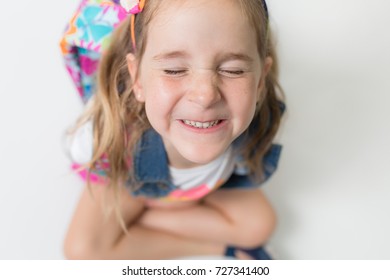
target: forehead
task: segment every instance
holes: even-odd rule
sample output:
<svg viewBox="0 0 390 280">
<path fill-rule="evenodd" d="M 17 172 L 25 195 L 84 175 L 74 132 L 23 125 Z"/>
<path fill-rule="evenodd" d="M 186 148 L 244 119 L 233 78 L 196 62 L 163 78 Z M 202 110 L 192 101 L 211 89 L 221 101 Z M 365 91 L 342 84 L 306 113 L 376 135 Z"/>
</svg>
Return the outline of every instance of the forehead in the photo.
<svg viewBox="0 0 390 280">
<path fill-rule="evenodd" d="M 228 49 L 232 52 L 242 52 L 246 53 L 256 51 L 256 35 L 254 27 L 251 25 L 239 2 L 235 0 L 187 0 L 183 1 L 171 0 L 167 0 L 162 3 L 154 17 L 150 23 L 148 30 L 148 42 L 146 48 L 146 52 L 152 52 L 155 56 L 157 51 L 169 52 L 173 49 L 191 51 L 191 50 L 208 52 L 213 50 L 218 51 L 224 49 Z"/>
</svg>

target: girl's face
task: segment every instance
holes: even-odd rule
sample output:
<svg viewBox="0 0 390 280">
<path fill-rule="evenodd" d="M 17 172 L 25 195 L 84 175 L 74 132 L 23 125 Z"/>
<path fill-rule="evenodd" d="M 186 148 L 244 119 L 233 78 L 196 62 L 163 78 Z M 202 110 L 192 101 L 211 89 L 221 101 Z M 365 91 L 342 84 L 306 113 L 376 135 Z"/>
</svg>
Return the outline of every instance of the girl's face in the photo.
<svg viewBox="0 0 390 280">
<path fill-rule="evenodd" d="M 159 10 L 149 27 L 145 52 L 139 65 L 130 54 L 128 58 L 129 69 L 133 78 L 138 71 L 138 78 L 134 83 L 134 90 L 137 100 L 145 103 L 147 116 L 152 126 L 162 136 L 171 166 L 179 168 L 186 168 L 208 163 L 223 153 L 229 146 L 249 125 L 255 113 L 256 102 L 260 101 L 260 93 L 264 84 L 264 78 L 273 61 L 269 58 L 262 64 L 257 49 L 255 30 L 247 19 L 238 2 L 233 0 L 195 1 L 166 1 Z"/>
</svg>

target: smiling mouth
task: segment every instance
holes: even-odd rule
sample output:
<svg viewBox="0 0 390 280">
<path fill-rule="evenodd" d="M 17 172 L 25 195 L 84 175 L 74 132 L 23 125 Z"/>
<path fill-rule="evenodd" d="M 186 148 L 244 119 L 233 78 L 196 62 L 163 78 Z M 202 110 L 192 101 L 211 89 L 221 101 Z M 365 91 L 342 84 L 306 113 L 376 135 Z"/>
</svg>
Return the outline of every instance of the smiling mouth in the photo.
<svg viewBox="0 0 390 280">
<path fill-rule="evenodd" d="M 215 126 L 221 123 L 222 121 L 223 120 L 218 120 L 206 122 L 202 122 L 187 120 L 181 120 L 183 123 L 189 126 L 196 128 L 203 129 L 207 129 Z"/>
</svg>

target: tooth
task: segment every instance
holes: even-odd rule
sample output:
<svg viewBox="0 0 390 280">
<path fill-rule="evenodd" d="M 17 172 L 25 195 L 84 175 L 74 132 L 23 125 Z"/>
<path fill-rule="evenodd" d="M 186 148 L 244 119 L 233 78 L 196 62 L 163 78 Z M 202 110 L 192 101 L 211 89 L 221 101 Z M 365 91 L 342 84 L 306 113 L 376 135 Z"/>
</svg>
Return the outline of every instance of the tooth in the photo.
<svg viewBox="0 0 390 280">
<path fill-rule="evenodd" d="M 183 122 L 187 125 L 194 126 L 192 127 L 200 128 L 204 129 L 212 127 L 218 124 L 219 122 L 219 120 L 217 120 L 209 122 L 200 122 L 187 120 L 183 120 Z"/>
</svg>

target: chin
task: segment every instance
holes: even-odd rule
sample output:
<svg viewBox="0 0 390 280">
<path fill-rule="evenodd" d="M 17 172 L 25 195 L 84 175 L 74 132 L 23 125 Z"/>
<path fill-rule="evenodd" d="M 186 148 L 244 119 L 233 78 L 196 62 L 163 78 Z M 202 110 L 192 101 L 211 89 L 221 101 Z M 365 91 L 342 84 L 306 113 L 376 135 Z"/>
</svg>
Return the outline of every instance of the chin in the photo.
<svg viewBox="0 0 390 280">
<path fill-rule="evenodd" d="M 203 165 L 209 163 L 215 159 L 222 154 L 226 150 L 224 149 L 213 150 L 209 149 L 190 149 L 192 150 L 187 150 L 182 152 L 181 154 L 183 158 L 194 165 Z"/>
</svg>

